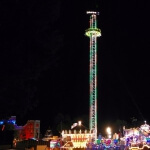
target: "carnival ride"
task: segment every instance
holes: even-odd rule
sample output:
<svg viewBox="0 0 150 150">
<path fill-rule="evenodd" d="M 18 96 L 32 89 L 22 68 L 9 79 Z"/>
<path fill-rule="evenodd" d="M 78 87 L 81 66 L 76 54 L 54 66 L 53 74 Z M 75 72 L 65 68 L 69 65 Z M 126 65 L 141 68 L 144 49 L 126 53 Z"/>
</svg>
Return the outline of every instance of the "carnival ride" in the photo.
<svg viewBox="0 0 150 150">
<path fill-rule="evenodd" d="M 91 145 L 94 147 L 97 147 L 97 149 L 107 149 L 109 148 L 114 149 L 118 148 L 119 149 L 123 148 L 124 149 L 132 149 L 130 150 L 137 149 L 144 149 L 145 146 L 148 149 L 150 149 L 150 127 L 148 124 L 147 125 L 145 120 L 145 124 L 141 125 L 140 127 L 134 128 L 125 129 L 125 126 L 123 129 L 123 135 L 122 137 L 116 136 L 113 137 L 115 138 L 106 138 L 102 137 L 97 140 L 97 144 L 93 145 L 95 144 Z"/>
</svg>

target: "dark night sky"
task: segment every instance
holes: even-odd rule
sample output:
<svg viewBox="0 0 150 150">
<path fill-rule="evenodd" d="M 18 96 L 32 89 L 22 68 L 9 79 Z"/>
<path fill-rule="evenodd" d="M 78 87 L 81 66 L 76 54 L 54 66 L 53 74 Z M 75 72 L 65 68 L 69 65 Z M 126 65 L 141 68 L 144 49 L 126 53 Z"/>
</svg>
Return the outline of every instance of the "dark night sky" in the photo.
<svg viewBox="0 0 150 150">
<path fill-rule="evenodd" d="M 107 120 L 114 120 L 121 119 L 129 121 L 131 117 L 135 117 L 139 120 L 145 120 L 149 121 L 149 117 L 148 113 L 149 107 L 148 103 L 150 98 L 149 89 L 150 91 L 150 75 L 149 71 L 150 61 L 149 57 L 150 43 L 150 27 L 149 18 L 150 10 L 148 1 L 132 0 L 128 1 L 89 0 L 82 0 L 82 2 L 65 0 L 65 2 L 57 0 L 36 1 L 16 0 L 2 0 L 0 3 L 0 103 L 0 118 L 7 116 L 16 115 L 18 124 L 23 125 L 27 120 L 36 119 L 41 120 L 44 129 L 52 122 L 57 113 L 67 114 L 74 118 L 84 115 L 89 115 L 89 39 L 84 34 L 85 30 L 89 27 L 89 16 L 85 14 L 87 10 L 95 10 L 100 12 L 98 19 L 98 27 L 102 30 L 102 35 L 98 40 L 98 120 L 99 124 Z"/>
</svg>

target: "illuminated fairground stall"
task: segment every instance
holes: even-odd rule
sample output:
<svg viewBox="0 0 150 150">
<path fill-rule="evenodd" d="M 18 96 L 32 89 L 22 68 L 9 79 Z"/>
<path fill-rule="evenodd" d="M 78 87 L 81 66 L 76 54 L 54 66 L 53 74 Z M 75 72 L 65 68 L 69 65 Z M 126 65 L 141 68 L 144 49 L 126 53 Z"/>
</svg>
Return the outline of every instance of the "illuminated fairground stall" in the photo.
<svg viewBox="0 0 150 150">
<path fill-rule="evenodd" d="M 125 143 L 126 147 L 129 147 L 129 149 L 143 149 L 145 147 L 150 148 L 150 127 L 147 123 L 146 125 L 146 121 L 145 120 L 145 124 L 141 125 L 140 127 L 127 129 L 124 128 L 124 137 L 120 140 L 125 141 Z"/>
<path fill-rule="evenodd" d="M 115 133 L 111 138 L 107 137 L 108 138 L 103 138 L 103 137 L 99 139 L 99 143 L 97 143 L 98 150 L 99 149 L 116 149 L 116 148 L 121 150 L 122 149 L 136 150 L 140 149 L 141 150 L 146 149 L 150 149 L 150 127 L 147 123 L 146 125 L 146 120 L 144 124 L 139 127 L 135 128 L 131 128 L 127 129 L 124 127 L 123 128 L 123 136 L 121 137 L 119 137 L 119 135 Z"/>
<path fill-rule="evenodd" d="M 77 123 L 75 123 L 72 125 L 70 130 L 63 130 L 62 133 L 62 141 L 64 142 L 64 146 L 63 144 L 62 148 L 87 148 L 87 144 L 91 142 L 92 138 L 92 135 L 93 133 L 80 123 L 82 122 L 80 121 Z"/>
</svg>

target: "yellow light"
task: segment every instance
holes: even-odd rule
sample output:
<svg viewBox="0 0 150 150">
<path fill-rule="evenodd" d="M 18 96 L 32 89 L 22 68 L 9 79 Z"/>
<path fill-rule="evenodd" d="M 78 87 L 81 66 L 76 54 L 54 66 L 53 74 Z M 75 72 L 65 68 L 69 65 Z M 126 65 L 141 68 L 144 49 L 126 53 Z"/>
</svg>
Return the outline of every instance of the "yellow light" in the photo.
<svg viewBox="0 0 150 150">
<path fill-rule="evenodd" d="M 85 35 L 89 37 L 92 35 L 98 37 L 102 36 L 101 35 L 101 30 L 97 28 L 90 28 L 86 30 Z"/>
<path fill-rule="evenodd" d="M 109 127 L 108 126 L 106 130 L 108 134 L 111 134 L 111 128 Z"/>
<path fill-rule="evenodd" d="M 78 121 L 78 125 L 81 126 L 82 122 L 80 121 Z"/>
</svg>

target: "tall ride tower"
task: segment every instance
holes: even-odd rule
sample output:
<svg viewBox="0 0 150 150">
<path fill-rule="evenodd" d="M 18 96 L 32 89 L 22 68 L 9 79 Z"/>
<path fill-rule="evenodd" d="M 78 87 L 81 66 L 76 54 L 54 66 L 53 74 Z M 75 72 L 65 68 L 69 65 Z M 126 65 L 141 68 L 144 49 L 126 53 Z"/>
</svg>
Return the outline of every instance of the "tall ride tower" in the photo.
<svg viewBox="0 0 150 150">
<path fill-rule="evenodd" d="M 90 92 L 90 108 L 89 123 L 89 127 L 93 134 L 92 140 L 95 142 L 97 138 L 97 37 L 100 37 L 101 35 L 101 30 L 97 28 L 97 20 L 96 18 L 98 14 L 99 16 L 99 12 L 89 11 L 87 11 L 87 14 L 90 14 L 90 28 L 86 30 L 85 35 L 89 37 L 90 39 L 90 59 L 89 70 L 89 74 Z"/>
</svg>

